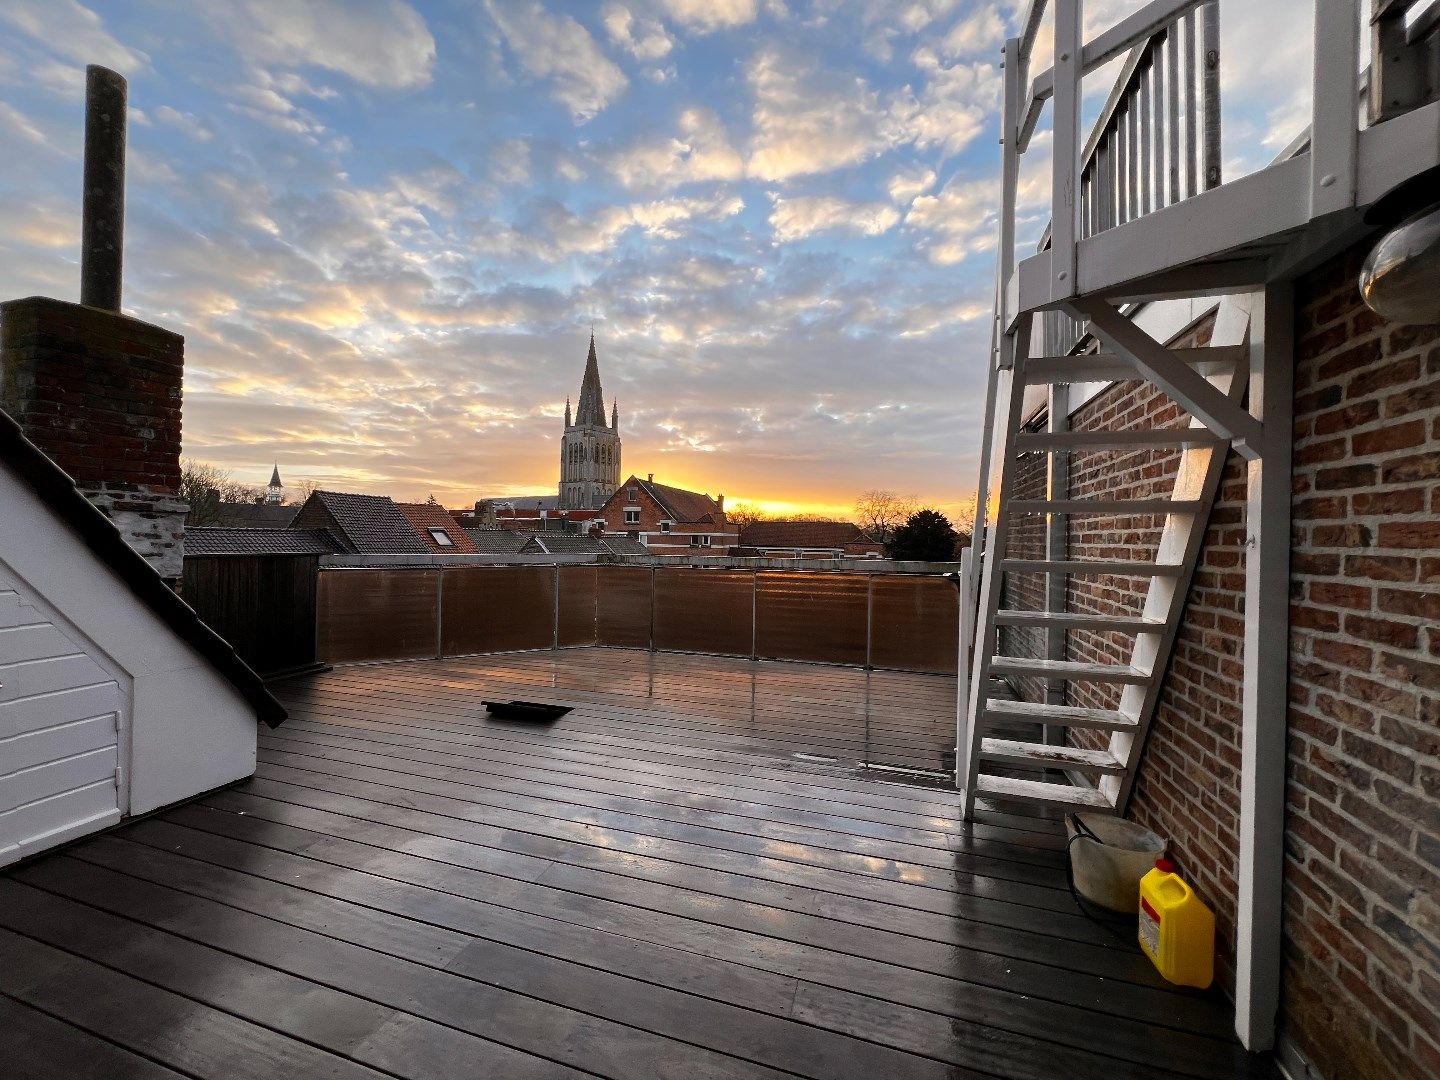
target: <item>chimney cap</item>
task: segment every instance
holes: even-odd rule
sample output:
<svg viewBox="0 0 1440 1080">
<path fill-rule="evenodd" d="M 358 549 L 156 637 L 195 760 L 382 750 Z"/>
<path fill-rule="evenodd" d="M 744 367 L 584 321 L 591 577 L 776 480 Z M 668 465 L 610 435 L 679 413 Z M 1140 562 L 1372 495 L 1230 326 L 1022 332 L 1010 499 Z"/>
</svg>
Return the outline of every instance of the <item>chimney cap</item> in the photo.
<svg viewBox="0 0 1440 1080">
<path fill-rule="evenodd" d="M 649 472 L 651 473 L 647 473 L 647 482 L 654 482 L 654 472 Z"/>
</svg>

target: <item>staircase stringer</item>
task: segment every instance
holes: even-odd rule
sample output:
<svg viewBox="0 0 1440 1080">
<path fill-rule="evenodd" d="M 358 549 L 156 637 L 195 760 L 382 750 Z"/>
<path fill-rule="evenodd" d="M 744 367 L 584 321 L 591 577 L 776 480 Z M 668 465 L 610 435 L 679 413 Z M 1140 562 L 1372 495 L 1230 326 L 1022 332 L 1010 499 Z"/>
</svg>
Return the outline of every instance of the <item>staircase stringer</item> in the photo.
<svg viewBox="0 0 1440 1080">
<path fill-rule="evenodd" d="M 964 772 L 963 818 L 970 821 L 973 814 L 980 760 L 981 715 L 986 705 L 997 631 L 996 614 L 1003 592 L 1004 573 L 1001 569 L 1007 545 L 1014 472 L 1015 439 L 1021 424 L 1025 392 L 1024 367 L 1030 348 L 1032 318 L 1022 318 L 1002 350 L 1012 366 L 998 373 L 1002 381 L 997 394 L 997 418 L 1003 413 L 1003 432 L 999 451 L 1000 475 L 996 496 L 997 508 L 980 568 L 979 612 L 974 639 L 978 661 L 973 665 L 967 728 L 961 749 L 966 755 Z"/>
<path fill-rule="evenodd" d="M 1159 700 L 1231 444 L 1227 440 L 1208 445 L 1183 447 L 1171 497 L 1172 501 L 1198 501 L 1196 513 L 1167 515 L 1156 553 L 1155 562 L 1177 564 L 1183 569 L 1174 577 L 1152 577 L 1141 616 L 1163 622 L 1163 630 L 1135 635 L 1129 666 L 1151 673 L 1146 683 L 1123 687 L 1118 710 L 1137 721 L 1133 728 L 1111 732 L 1109 753 L 1124 766 L 1123 772 L 1101 776 L 1097 785 L 1118 816 L 1124 814 L 1134 787 L 1148 734 Z M 1210 347 L 1243 346 L 1247 337 L 1250 313 L 1249 297 L 1226 297 L 1220 302 Z M 1248 383 L 1248 362 L 1244 349 L 1237 349 L 1231 368 L 1207 375 L 1207 380 L 1231 402 L 1240 406 Z M 1201 430 L 1207 426 L 1192 414 L 1189 425 Z"/>
</svg>

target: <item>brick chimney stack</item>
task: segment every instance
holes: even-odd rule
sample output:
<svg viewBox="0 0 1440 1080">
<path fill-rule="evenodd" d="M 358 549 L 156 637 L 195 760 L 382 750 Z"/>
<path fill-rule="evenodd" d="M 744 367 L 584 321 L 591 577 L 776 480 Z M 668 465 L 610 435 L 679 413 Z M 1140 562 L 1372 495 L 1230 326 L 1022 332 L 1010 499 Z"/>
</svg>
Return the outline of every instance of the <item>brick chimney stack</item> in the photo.
<svg viewBox="0 0 1440 1080">
<path fill-rule="evenodd" d="M 0 406 L 20 424 L 27 437 L 67 472 L 81 492 L 110 517 L 127 541 L 172 585 L 180 580 L 186 505 L 180 498 L 181 415 L 184 345 L 182 336 L 119 313 L 122 255 L 126 83 L 117 73 L 93 66 L 87 69 L 87 110 L 81 305 L 39 296 L 0 303 Z"/>
</svg>

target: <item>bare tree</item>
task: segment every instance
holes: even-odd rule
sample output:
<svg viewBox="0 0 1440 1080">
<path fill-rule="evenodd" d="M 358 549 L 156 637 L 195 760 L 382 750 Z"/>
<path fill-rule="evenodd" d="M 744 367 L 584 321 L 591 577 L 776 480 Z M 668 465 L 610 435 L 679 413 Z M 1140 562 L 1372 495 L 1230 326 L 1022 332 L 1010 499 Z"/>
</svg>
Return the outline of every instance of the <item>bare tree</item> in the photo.
<svg viewBox="0 0 1440 1080">
<path fill-rule="evenodd" d="M 919 501 L 915 495 L 901 495 L 885 489 L 872 489 L 862 493 L 856 501 L 855 510 L 858 526 L 881 543 L 887 541 L 895 528 L 909 518 L 915 512 Z"/>
<path fill-rule="evenodd" d="M 754 504 L 746 502 L 739 502 L 731 505 L 726 511 L 726 518 L 728 522 L 738 525 L 742 529 L 760 521 L 768 520 L 771 516 Z"/>
<path fill-rule="evenodd" d="M 303 505 L 315 491 L 320 489 L 320 484 L 312 479 L 305 479 L 300 481 L 287 490 L 286 503 L 292 503 L 296 505 Z"/>
<path fill-rule="evenodd" d="M 256 502 L 260 497 L 258 489 L 234 480 L 229 470 L 185 456 L 181 461 L 180 497 L 189 503 L 191 508 L 187 518 L 187 525 L 198 526 L 217 523 L 219 519 L 218 505 L 222 503 Z"/>
</svg>

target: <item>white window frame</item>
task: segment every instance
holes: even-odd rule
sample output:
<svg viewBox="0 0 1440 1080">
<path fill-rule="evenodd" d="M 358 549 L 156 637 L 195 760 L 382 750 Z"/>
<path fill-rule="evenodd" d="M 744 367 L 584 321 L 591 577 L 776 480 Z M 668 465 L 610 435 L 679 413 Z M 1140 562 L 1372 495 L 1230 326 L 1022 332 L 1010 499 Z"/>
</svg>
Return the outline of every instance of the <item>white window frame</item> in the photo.
<svg viewBox="0 0 1440 1080">
<path fill-rule="evenodd" d="M 637 506 L 635 507 L 625 507 L 623 511 L 625 525 L 639 525 L 641 518 L 641 508 Z"/>
<path fill-rule="evenodd" d="M 427 531 L 431 538 L 438 546 L 445 547 L 455 547 L 455 542 L 446 529 L 437 526 L 435 527 L 427 527 Z"/>
</svg>

